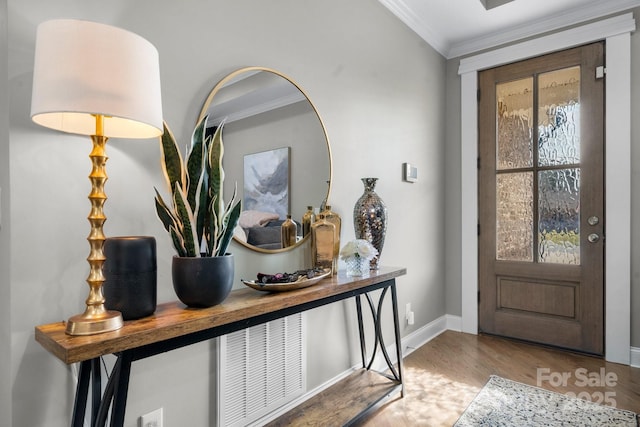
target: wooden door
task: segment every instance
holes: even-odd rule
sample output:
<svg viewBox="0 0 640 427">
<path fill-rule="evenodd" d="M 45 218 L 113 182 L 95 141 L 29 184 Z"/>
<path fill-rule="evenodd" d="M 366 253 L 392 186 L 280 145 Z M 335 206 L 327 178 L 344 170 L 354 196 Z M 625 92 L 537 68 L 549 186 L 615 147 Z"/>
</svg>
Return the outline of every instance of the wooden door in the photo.
<svg viewBox="0 0 640 427">
<path fill-rule="evenodd" d="M 604 80 L 601 76 L 604 54 L 604 44 L 597 43 L 483 71 L 479 75 L 479 330 L 484 332 L 601 355 L 604 351 L 604 138 L 603 124 Z"/>
</svg>

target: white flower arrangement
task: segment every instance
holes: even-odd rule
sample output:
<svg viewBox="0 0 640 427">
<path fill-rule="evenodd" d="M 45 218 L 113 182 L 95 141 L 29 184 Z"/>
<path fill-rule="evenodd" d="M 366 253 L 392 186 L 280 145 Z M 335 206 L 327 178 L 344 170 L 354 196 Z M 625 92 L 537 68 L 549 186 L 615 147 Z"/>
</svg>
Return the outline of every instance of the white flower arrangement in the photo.
<svg viewBox="0 0 640 427">
<path fill-rule="evenodd" d="M 349 242 L 341 249 L 340 254 L 340 259 L 345 260 L 354 257 L 358 258 L 362 258 L 368 261 L 378 256 L 378 251 L 369 241 L 362 239 L 357 239 Z"/>
</svg>

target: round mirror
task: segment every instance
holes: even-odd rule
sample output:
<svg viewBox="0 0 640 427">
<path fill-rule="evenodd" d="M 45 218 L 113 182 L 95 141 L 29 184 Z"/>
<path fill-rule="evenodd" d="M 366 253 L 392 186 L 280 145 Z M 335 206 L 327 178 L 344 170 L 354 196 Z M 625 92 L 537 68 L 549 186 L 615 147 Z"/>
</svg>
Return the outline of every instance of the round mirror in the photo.
<svg viewBox="0 0 640 427">
<path fill-rule="evenodd" d="M 207 133 L 211 134 L 224 121 L 223 135 L 224 149 L 223 165 L 225 174 L 225 201 L 230 199 L 236 182 L 238 194 L 243 199 L 243 211 L 233 239 L 244 246 L 263 253 L 283 252 L 298 246 L 309 238 L 309 234 L 303 235 L 302 218 L 310 205 L 316 213 L 326 204 L 330 192 L 332 171 L 330 145 L 324 124 L 312 102 L 298 84 L 282 73 L 263 67 L 247 67 L 235 71 L 224 78 L 212 89 L 204 104 L 197 122 L 207 115 Z M 281 226 L 288 214 L 297 225 L 297 236 L 295 244 L 283 247 Z"/>
</svg>

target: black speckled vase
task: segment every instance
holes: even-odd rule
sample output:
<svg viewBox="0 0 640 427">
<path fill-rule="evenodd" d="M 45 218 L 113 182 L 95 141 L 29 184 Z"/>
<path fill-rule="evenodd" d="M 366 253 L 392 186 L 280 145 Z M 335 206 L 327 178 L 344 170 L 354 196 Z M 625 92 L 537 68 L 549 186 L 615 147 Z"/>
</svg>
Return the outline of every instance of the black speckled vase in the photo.
<svg viewBox="0 0 640 427">
<path fill-rule="evenodd" d="M 361 178 L 364 185 L 364 193 L 356 202 L 353 213 L 355 234 L 357 239 L 363 239 L 369 241 L 378 251 L 379 255 L 370 261 L 370 269 L 374 270 L 378 269 L 380 255 L 384 245 L 387 223 L 387 210 L 384 203 L 374 190 L 378 178 Z"/>
</svg>

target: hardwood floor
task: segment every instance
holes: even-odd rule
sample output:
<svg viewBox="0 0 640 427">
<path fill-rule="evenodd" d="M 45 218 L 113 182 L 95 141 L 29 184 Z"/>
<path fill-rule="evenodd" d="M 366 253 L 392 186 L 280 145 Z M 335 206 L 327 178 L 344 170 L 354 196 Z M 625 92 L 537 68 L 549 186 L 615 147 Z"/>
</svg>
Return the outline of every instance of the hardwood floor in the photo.
<svg viewBox="0 0 640 427">
<path fill-rule="evenodd" d="M 562 393 L 571 393 L 594 401 L 598 400 L 613 404 L 618 408 L 640 413 L 640 369 L 607 362 L 602 359 L 495 337 L 447 331 L 404 358 L 405 397 L 392 400 L 369 417 L 363 425 L 368 427 L 381 426 L 452 426 L 492 374 L 531 385 Z"/>
</svg>

